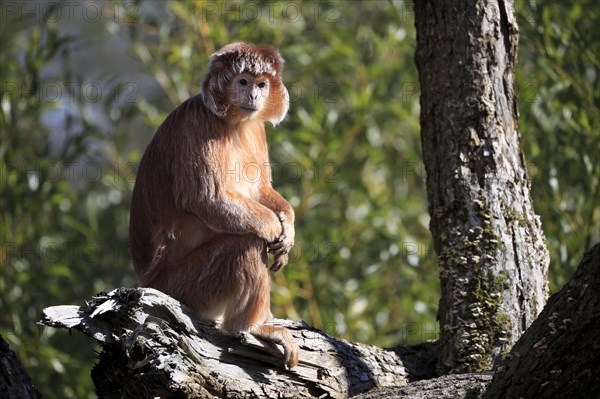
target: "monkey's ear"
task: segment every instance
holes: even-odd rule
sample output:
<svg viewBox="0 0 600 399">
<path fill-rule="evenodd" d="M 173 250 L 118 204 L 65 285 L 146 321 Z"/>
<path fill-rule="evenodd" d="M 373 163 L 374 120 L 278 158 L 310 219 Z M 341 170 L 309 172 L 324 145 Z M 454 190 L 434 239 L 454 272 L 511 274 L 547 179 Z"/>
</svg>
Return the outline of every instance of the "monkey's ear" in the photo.
<svg viewBox="0 0 600 399">
<path fill-rule="evenodd" d="M 271 80 L 276 82 L 276 84 L 271 84 L 271 93 L 268 100 L 269 107 L 267 108 L 267 112 L 265 119 L 274 126 L 280 123 L 285 117 L 289 109 L 289 94 L 287 89 L 282 82 L 278 75 Z"/>
<path fill-rule="evenodd" d="M 225 117 L 227 113 L 227 102 L 226 89 L 227 83 L 233 75 L 229 67 L 224 60 L 213 56 L 209 65 L 209 70 L 202 84 L 201 97 L 206 107 L 216 115 L 221 118 Z"/>
<path fill-rule="evenodd" d="M 285 61 L 277 49 L 268 45 L 260 45 L 256 47 L 256 51 L 260 56 L 261 61 L 270 67 L 267 68 L 272 71 L 271 84 L 271 89 L 268 113 L 265 119 L 274 126 L 280 123 L 285 117 L 289 109 L 289 93 L 282 81 L 281 75 L 283 67 Z"/>
</svg>

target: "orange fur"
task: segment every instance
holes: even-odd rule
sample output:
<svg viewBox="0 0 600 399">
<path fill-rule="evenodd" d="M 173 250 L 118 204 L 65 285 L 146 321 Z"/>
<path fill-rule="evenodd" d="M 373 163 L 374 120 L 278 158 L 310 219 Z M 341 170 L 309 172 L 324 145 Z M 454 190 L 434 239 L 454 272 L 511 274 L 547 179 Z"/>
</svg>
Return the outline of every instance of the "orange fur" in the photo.
<svg viewBox="0 0 600 399">
<path fill-rule="evenodd" d="M 279 123 L 288 110 L 288 94 L 280 76 L 283 59 L 273 47 L 236 43 L 224 47 L 212 56 L 202 93 L 189 99 L 172 111 L 157 131 L 141 160 L 132 200 L 130 223 L 130 245 L 135 271 L 140 285 L 159 289 L 184 303 L 204 319 L 222 319 L 221 328 L 232 335 L 244 331 L 280 344 L 284 347 L 287 367 L 294 367 L 298 361 L 298 347 L 288 330 L 268 324 L 272 319 L 270 308 L 270 282 L 268 272 L 268 250 L 275 254 L 272 270 L 277 270 L 287 263 L 287 253 L 294 242 L 294 212 L 289 203 L 272 188 L 264 121 Z M 230 96 L 234 79 L 240 80 L 241 73 L 245 81 L 235 83 L 243 97 L 234 101 Z M 258 94 L 267 93 L 263 99 Z"/>
</svg>

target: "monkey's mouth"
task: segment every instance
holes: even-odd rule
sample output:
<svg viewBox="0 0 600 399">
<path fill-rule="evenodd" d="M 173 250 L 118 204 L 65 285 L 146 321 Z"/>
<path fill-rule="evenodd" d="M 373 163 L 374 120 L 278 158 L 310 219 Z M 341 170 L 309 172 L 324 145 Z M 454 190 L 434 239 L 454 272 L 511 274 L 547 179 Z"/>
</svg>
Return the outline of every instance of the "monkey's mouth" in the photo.
<svg viewBox="0 0 600 399">
<path fill-rule="evenodd" d="M 252 113 L 258 111 L 258 108 L 254 107 L 249 107 L 241 106 L 240 108 L 244 111 L 250 113 Z"/>
</svg>

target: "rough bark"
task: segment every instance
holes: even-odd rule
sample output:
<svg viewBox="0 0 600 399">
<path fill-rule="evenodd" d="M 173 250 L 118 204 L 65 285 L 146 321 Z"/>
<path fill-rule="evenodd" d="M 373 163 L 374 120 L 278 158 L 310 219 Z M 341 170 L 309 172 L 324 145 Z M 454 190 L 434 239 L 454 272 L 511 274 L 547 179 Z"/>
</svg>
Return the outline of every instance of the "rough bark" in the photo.
<svg viewBox="0 0 600 399">
<path fill-rule="evenodd" d="M 402 387 L 379 389 L 355 397 L 355 399 L 477 399 L 481 397 L 492 378 L 491 374 L 475 373 L 468 374 L 448 375 L 433 379 L 418 381 Z"/>
<path fill-rule="evenodd" d="M 512 1 L 456 0 L 423 0 L 414 3 L 417 35 L 416 59 L 421 89 L 421 131 L 423 156 L 426 170 L 431 230 L 438 259 L 442 292 L 439 308 L 439 318 L 441 327 L 439 373 L 479 371 L 492 368 L 511 347 L 542 310 L 547 294 L 546 278 L 549 256 L 544 244 L 539 218 L 535 215 L 530 198 L 530 183 L 523 156 L 519 149 L 518 113 L 514 88 L 514 72 L 517 50 L 518 31 Z"/>
<path fill-rule="evenodd" d="M 522 398 L 600 398 L 600 313 L 600 243 L 587 251 L 572 280 L 559 292 L 553 295 L 538 318 L 515 345 L 502 366 L 497 371 L 485 397 L 487 399 Z"/>
<path fill-rule="evenodd" d="M 41 397 L 39 393 L 35 388 L 29 376 L 20 361 L 17 355 L 10 348 L 7 342 L 0 336 L 0 398 L 9 398 L 36 399 Z"/>
<path fill-rule="evenodd" d="M 180 303 L 154 289 L 119 289 L 95 297 L 84 306 L 57 306 L 44 309 L 42 323 L 50 326 L 77 329 L 101 342 L 103 347 L 99 363 L 91 372 L 99 397 L 142 397 L 165 396 L 237 398 L 258 397 L 306 397 L 345 398 L 376 388 L 407 385 L 411 370 L 403 365 L 403 358 L 411 365 L 411 353 L 422 357 L 422 352 L 403 349 L 388 350 L 333 338 L 300 322 L 278 321 L 292 331 L 301 348 L 299 365 L 292 370 L 284 370 L 281 351 L 258 341 L 251 336 L 233 337 L 224 336 L 212 326 L 195 319 Z M 432 372 L 417 367 L 415 374 L 422 375 Z M 425 348 L 435 357 L 435 352 Z"/>
</svg>

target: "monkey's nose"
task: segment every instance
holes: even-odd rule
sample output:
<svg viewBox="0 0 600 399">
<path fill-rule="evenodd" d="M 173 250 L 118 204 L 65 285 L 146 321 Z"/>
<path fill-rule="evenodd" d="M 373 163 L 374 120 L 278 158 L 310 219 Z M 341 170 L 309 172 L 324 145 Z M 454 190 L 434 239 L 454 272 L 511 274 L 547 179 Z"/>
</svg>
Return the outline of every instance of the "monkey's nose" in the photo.
<svg viewBox="0 0 600 399">
<path fill-rule="evenodd" d="M 249 98 L 253 101 L 254 101 L 258 100 L 260 95 L 260 91 L 256 88 L 254 88 L 250 91 L 249 96 Z"/>
</svg>

